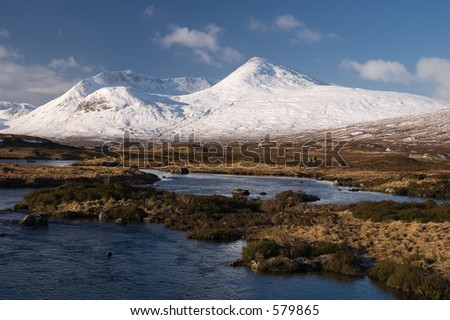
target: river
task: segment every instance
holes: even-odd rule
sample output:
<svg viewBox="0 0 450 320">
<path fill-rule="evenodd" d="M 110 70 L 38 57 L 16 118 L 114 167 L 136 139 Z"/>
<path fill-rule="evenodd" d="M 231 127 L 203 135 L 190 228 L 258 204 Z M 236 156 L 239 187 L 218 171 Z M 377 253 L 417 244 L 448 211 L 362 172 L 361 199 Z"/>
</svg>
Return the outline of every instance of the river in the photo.
<svg viewBox="0 0 450 320">
<path fill-rule="evenodd" d="M 301 190 L 307 193 L 315 195 L 321 199 L 314 204 L 345 204 L 356 203 L 362 201 L 376 201 L 389 200 L 397 202 L 422 202 L 427 199 L 403 196 L 399 196 L 383 193 L 376 192 L 356 191 L 349 187 L 342 187 L 334 186 L 332 182 L 301 178 L 262 176 L 251 176 L 195 173 L 184 175 L 175 175 L 155 170 L 143 170 L 157 175 L 161 180 L 156 184 L 158 188 L 179 193 L 202 195 L 209 195 L 214 194 L 231 196 L 231 189 L 238 188 L 245 189 L 250 191 L 250 197 L 264 199 L 268 199 L 283 191 L 290 190 Z M 442 203 L 446 201 L 436 200 L 437 203 Z M 265 196 L 260 194 L 265 192 Z"/>
<path fill-rule="evenodd" d="M 78 160 L 46 160 L 38 159 L 34 160 L 30 159 L 29 160 L 21 159 L 0 159 L 0 163 L 1 162 L 12 164 L 16 164 L 22 166 L 43 166 L 60 167 L 69 166 L 76 163 L 81 162 Z"/>
<path fill-rule="evenodd" d="M 186 239 L 185 233 L 168 230 L 160 225 L 138 223 L 119 226 L 112 224 L 83 221 L 51 220 L 48 228 L 31 229 L 17 225 L 23 213 L 6 210 L 18 202 L 30 190 L 18 189 L 0 189 L 0 299 L 396 299 L 394 295 L 365 277 L 351 278 L 327 274 L 274 275 L 256 273 L 246 268 L 228 266 L 240 256 L 243 241 L 221 244 Z M 344 187 L 340 190 L 328 183 L 302 179 L 193 175 L 183 176 L 168 176 L 159 183 L 159 187 L 182 192 L 209 194 L 213 193 L 226 194 L 234 187 L 248 188 L 252 193 L 267 192 L 267 198 L 277 192 L 297 187 L 319 195 L 325 204 L 339 199 L 343 204 L 353 197 L 361 200 L 368 193 L 347 191 Z M 113 252 L 111 258 L 106 255 L 107 251 Z M 371 192 L 369 199 L 374 199 Z"/>
<path fill-rule="evenodd" d="M 22 215 L 14 212 L 0 212 L 0 232 L 5 234 L 0 239 L 0 299 L 7 299 L 280 299 L 391 299 L 395 297 L 371 282 L 367 277 L 355 279 L 314 274 L 283 276 L 257 274 L 246 268 L 232 268 L 228 264 L 240 256 L 243 241 L 224 244 L 187 240 L 184 233 L 168 230 L 161 225 L 145 224 L 129 224 L 125 226 L 76 221 L 51 221 L 47 229 L 31 229 L 20 227 L 17 223 Z M 114 253 L 110 258 L 105 255 L 107 251 Z"/>
</svg>

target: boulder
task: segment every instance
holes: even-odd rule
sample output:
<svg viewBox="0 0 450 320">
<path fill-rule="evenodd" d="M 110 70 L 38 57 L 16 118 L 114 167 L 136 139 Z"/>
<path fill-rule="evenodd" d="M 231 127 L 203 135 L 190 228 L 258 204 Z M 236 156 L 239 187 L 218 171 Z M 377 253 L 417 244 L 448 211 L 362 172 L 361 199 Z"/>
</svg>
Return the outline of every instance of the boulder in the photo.
<svg viewBox="0 0 450 320">
<path fill-rule="evenodd" d="M 299 197 L 301 202 L 305 203 L 307 202 L 311 202 L 320 201 L 320 198 L 314 195 L 306 193 L 302 191 L 298 191 L 297 194 Z"/>
<path fill-rule="evenodd" d="M 333 182 L 333 186 L 342 186 L 342 183 L 338 180 L 334 180 Z"/>
<path fill-rule="evenodd" d="M 229 266 L 236 267 L 244 266 L 244 260 L 242 258 L 238 258 L 238 259 L 230 263 Z"/>
<path fill-rule="evenodd" d="M 114 220 L 114 224 L 120 225 L 124 225 L 128 224 L 128 221 L 124 219 L 120 218 L 116 218 L 118 219 Z"/>
<path fill-rule="evenodd" d="M 102 212 L 98 215 L 98 218 L 99 222 L 106 222 L 111 219 L 106 213 Z"/>
<path fill-rule="evenodd" d="M 386 193 L 393 194 L 395 193 L 395 190 L 393 188 L 387 187 L 389 188 L 386 188 L 384 192 Z"/>
<path fill-rule="evenodd" d="M 32 213 L 24 216 L 22 220 L 19 222 L 21 225 L 33 227 L 43 227 L 48 226 L 48 214 L 44 213 Z"/>
<path fill-rule="evenodd" d="M 179 168 L 175 168 L 169 171 L 173 174 L 189 174 L 189 169 L 185 167 L 177 167 Z"/>
<path fill-rule="evenodd" d="M 233 189 L 231 193 L 233 194 L 231 195 L 238 196 L 249 196 L 250 194 L 249 190 L 238 188 L 234 188 L 236 189 Z"/>
</svg>

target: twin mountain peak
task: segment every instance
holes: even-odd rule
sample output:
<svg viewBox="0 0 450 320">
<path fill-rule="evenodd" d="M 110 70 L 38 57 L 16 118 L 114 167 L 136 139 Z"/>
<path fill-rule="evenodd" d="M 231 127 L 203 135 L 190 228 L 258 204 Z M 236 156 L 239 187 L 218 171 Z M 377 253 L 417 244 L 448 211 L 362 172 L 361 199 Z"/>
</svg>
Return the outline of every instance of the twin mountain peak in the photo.
<svg viewBox="0 0 450 320">
<path fill-rule="evenodd" d="M 450 103 L 425 97 L 402 93 L 366 90 L 330 85 L 284 66 L 276 64 L 262 58 L 255 57 L 245 63 L 221 81 L 215 84 L 204 78 L 192 78 L 186 77 L 163 79 L 139 74 L 131 70 L 101 73 L 78 83 L 66 93 L 29 113 L 16 119 L 6 122 L 4 132 L 26 134 L 52 138 L 68 138 L 72 137 L 106 139 L 121 137 L 126 131 L 138 139 L 168 138 L 176 134 L 188 135 L 194 132 L 198 137 L 211 138 L 241 138 L 259 137 L 268 133 L 275 135 L 293 134 L 307 130 L 335 128 L 365 122 L 426 113 L 449 108 Z"/>
</svg>

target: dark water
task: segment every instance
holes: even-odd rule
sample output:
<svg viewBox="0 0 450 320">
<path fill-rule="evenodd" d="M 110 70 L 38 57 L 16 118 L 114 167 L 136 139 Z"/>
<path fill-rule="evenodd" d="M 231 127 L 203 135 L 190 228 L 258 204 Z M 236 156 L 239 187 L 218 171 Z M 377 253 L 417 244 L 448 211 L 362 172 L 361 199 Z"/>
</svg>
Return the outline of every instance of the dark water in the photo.
<svg viewBox="0 0 450 320">
<path fill-rule="evenodd" d="M 0 240 L 0 299 L 7 299 L 394 299 L 393 295 L 378 287 L 367 278 L 354 279 L 338 278 L 314 274 L 287 276 L 261 275 L 244 268 L 234 268 L 227 265 L 240 256 L 242 241 L 226 244 L 218 244 L 185 239 L 185 234 L 168 230 L 159 225 L 145 224 L 131 224 L 123 226 L 93 222 L 52 221 L 46 229 L 28 229 L 15 224 L 22 215 L 18 213 L 0 211 L 0 233 L 6 233 Z M 114 254 L 108 258 L 105 253 L 110 250 Z"/>
<path fill-rule="evenodd" d="M 0 162 L 15 164 L 23 166 L 43 166 L 60 167 L 69 166 L 71 165 L 80 162 L 77 160 L 36 160 L 14 159 L 0 159 Z"/>
<path fill-rule="evenodd" d="M 14 205 L 22 201 L 23 198 L 30 192 L 37 189 L 29 188 L 0 188 L 0 210 L 3 210 L 13 208 Z"/>
<path fill-rule="evenodd" d="M 340 187 L 334 186 L 330 181 L 319 181 L 310 179 L 283 177 L 245 176 L 227 175 L 205 174 L 196 173 L 185 175 L 173 175 L 169 173 L 153 170 L 142 170 L 156 174 L 163 180 L 157 183 L 158 188 L 179 193 L 195 194 L 200 195 L 209 195 L 213 194 L 230 196 L 232 188 L 240 188 L 249 190 L 251 194 L 250 196 L 265 199 L 270 198 L 283 191 L 290 190 L 300 190 L 318 196 L 321 200 L 314 203 L 319 204 L 345 204 L 354 203 L 362 201 L 375 201 L 390 200 L 398 202 L 422 202 L 426 199 L 403 196 L 397 196 L 388 194 L 373 192 L 352 192 L 349 187 Z M 261 192 L 266 192 L 265 196 L 260 195 Z M 435 201 L 439 203 L 444 201 Z"/>
</svg>

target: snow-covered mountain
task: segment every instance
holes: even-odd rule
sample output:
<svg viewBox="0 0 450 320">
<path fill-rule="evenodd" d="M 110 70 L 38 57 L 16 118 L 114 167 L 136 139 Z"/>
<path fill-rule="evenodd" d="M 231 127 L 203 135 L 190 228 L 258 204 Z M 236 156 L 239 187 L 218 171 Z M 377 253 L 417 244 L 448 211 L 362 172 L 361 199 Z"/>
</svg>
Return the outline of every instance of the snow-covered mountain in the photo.
<svg viewBox="0 0 450 320">
<path fill-rule="evenodd" d="M 184 136 L 194 133 L 200 138 L 231 139 L 260 138 L 263 134 L 284 135 L 308 130 L 334 128 L 358 123 L 419 114 L 450 108 L 449 102 L 409 94 L 366 90 L 329 85 L 283 66 L 275 64 L 261 58 L 253 58 L 214 86 L 204 79 L 180 78 L 163 80 L 136 74 L 130 71 L 101 73 L 95 77 L 80 82 L 62 96 L 38 108 L 29 114 L 8 122 L 9 128 L 4 131 L 61 139 L 74 137 L 100 140 L 121 137 L 126 130 L 136 139 L 171 138 L 176 132 Z"/>
<path fill-rule="evenodd" d="M 2 102 L 0 100 L 0 129 L 4 129 L 4 122 L 11 120 L 16 119 L 27 114 L 35 109 L 36 107 L 30 104 L 24 103 Z"/>
<path fill-rule="evenodd" d="M 193 78 L 185 77 L 164 79 L 138 74 L 130 70 L 125 71 L 105 72 L 79 82 L 66 93 L 42 106 L 30 114 L 8 123 L 10 127 L 6 132 L 26 134 L 56 139 L 71 137 L 93 138 L 98 139 L 122 136 L 124 131 L 136 132 L 141 135 L 153 135 L 158 133 L 157 129 L 170 123 L 178 117 L 178 105 L 169 97 L 190 93 L 210 87 L 211 83 L 203 78 Z"/>
<path fill-rule="evenodd" d="M 253 58 L 226 78 L 211 88 L 189 95 L 181 96 L 176 99 L 189 106 L 192 113 L 187 113 L 181 128 L 178 124 L 169 130 L 171 134 L 181 131 L 185 134 L 196 132 L 213 137 L 244 137 L 249 136 L 260 137 L 265 134 L 284 135 L 309 130 L 335 128 L 353 124 L 428 112 L 450 108 L 450 102 L 404 93 L 366 90 L 329 85 L 282 66 L 277 65 L 260 58 Z"/>
</svg>

